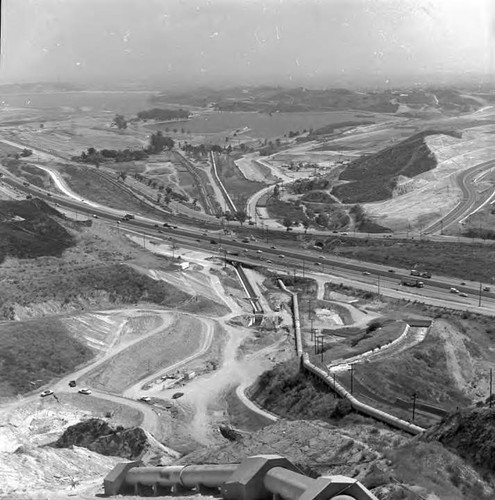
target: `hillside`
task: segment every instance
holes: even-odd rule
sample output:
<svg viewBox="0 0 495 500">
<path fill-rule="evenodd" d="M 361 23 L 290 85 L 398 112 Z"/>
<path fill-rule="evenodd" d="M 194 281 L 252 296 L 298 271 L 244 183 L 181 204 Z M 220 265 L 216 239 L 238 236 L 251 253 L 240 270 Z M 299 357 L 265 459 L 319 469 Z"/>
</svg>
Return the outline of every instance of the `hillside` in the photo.
<svg viewBox="0 0 495 500">
<path fill-rule="evenodd" d="M 495 408 L 480 407 L 463 409 L 450 415 L 426 432 L 422 439 L 426 441 L 439 441 L 448 449 L 454 452 L 488 474 L 492 474 L 495 469 Z"/>
<path fill-rule="evenodd" d="M 338 179 L 349 182 L 334 187 L 332 193 L 344 203 L 364 203 L 385 200 L 391 198 L 396 185 L 398 175 L 411 178 L 436 167 L 437 163 L 436 158 L 427 145 L 424 138 L 429 135 L 443 134 L 452 135 L 454 133 L 435 131 L 431 130 L 416 134 L 397 144 L 369 156 L 363 156 L 351 162 L 340 175 Z"/>
<path fill-rule="evenodd" d="M 6 257 L 27 258 L 33 258 L 43 256 L 59 256 L 68 248 L 75 244 L 74 238 L 60 223 L 63 216 L 43 201 L 38 199 L 18 201 L 0 201 L 0 233 L 2 237 L 0 241 L 0 264 L 4 261 Z"/>
</svg>

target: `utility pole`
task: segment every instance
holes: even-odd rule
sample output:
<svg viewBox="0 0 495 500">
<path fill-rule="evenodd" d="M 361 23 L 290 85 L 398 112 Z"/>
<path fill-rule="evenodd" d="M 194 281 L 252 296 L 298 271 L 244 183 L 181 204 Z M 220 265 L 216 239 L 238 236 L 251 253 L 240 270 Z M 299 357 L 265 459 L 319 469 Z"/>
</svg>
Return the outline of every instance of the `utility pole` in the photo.
<svg viewBox="0 0 495 500">
<path fill-rule="evenodd" d="M 351 364 L 349 369 L 351 377 L 350 381 L 351 385 L 350 390 L 351 394 L 353 394 L 354 376 L 354 372 L 355 368 L 354 369 L 354 364 Z"/>
<path fill-rule="evenodd" d="M 321 342 L 321 347 L 320 351 L 321 355 L 321 363 L 323 364 L 324 359 L 323 358 L 324 353 L 323 342 L 323 337 L 321 334 L 320 338 Z"/>
<path fill-rule="evenodd" d="M 479 302 L 478 306 L 481 307 L 482 291 L 482 284 L 480 281 L 479 290 Z"/>
<path fill-rule="evenodd" d="M 492 384 L 493 380 L 492 375 L 492 368 L 490 368 L 490 391 L 489 406 L 491 409 L 492 405 L 493 394 L 492 391 Z"/>
<path fill-rule="evenodd" d="M 378 296 L 380 296 L 380 275 L 378 274 L 377 286 L 378 290 Z"/>
<path fill-rule="evenodd" d="M 311 339 L 313 342 L 314 338 L 314 330 L 313 326 L 314 320 L 313 318 L 310 319 L 311 323 Z"/>
<path fill-rule="evenodd" d="M 415 410 L 416 404 L 417 394 L 415 391 L 412 396 L 413 403 L 412 410 L 412 420 L 414 423 L 415 417 Z"/>
</svg>

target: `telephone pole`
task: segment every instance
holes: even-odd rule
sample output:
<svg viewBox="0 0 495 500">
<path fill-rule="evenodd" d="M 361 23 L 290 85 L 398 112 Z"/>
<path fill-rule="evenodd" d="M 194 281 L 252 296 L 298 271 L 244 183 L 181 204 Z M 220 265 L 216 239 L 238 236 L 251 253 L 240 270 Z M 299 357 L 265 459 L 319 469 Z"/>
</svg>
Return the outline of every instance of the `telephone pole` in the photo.
<svg viewBox="0 0 495 500">
<path fill-rule="evenodd" d="M 354 364 L 351 364 L 349 369 L 351 377 L 350 382 L 350 390 L 351 394 L 353 394 L 354 378 L 354 373 L 355 367 L 354 369 Z"/>
<path fill-rule="evenodd" d="M 492 384 L 493 380 L 492 375 L 492 368 L 490 368 L 490 393 L 489 406 L 491 409 L 492 405 L 493 394 L 492 391 Z"/>
<path fill-rule="evenodd" d="M 480 281 L 479 288 L 479 302 L 478 306 L 481 307 L 482 291 L 482 284 Z"/>
<path fill-rule="evenodd" d="M 414 423 L 415 415 L 415 410 L 416 404 L 417 394 L 415 391 L 412 396 L 413 403 L 412 410 L 412 420 Z"/>
</svg>

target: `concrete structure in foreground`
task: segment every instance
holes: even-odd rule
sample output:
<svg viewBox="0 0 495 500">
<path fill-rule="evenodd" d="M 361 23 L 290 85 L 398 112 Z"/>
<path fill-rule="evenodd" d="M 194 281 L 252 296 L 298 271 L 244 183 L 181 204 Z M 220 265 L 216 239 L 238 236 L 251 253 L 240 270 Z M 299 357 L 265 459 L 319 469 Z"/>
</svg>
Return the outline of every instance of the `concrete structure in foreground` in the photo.
<svg viewBox="0 0 495 500">
<path fill-rule="evenodd" d="M 154 467 L 140 467 L 138 462 L 119 464 L 108 474 L 104 481 L 105 495 L 112 496 L 127 492 L 161 495 L 168 493 L 175 494 L 180 491 L 195 490 L 204 493 L 208 492 L 218 494 L 225 500 L 377 500 L 377 498 L 358 481 L 344 476 L 324 476 L 314 479 L 299 473 L 294 465 L 286 459 L 277 455 L 258 455 L 245 458 L 241 464 L 197 465 Z"/>
</svg>

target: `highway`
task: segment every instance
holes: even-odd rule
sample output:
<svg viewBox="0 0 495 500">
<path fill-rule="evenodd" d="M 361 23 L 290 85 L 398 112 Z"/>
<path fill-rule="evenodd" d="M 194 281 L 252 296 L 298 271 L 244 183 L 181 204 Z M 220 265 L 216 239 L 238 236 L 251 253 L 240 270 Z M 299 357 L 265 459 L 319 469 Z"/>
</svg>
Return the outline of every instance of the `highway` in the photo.
<svg viewBox="0 0 495 500">
<path fill-rule="evenodd" d="M 295 270 L 299 274 L 311 271 L 338 276 L 352 281 L 352 286 L 366 290 L 382 293 L 388 295 L 405 297 L 411 300 L 419 300 L 446 307 L 470 309 L 476 308 L 481 314 L 488 314 L 487 308 L 495 312 L 495 292 L 482 292 L 482 307 L 478 308 L 479 300 L 479 283 L 467 282 L 462 286 L 460 280 L 446 277 L 434 277 L 428 280 L 424 279 L 425 285 L 423 289 L 399 286 L 400 278 L 409 275 L 409 270 L 394 268 L 342 258 L 332 255 L 324 254 L 320 251 L 278 247 L 256 240 L 242 240 L 226 236 L 221 229 L 207 232 L 203 229 L 187 226 L 180 226 L 175 229 L 163 226 L 163 220 L 168 216 L 164 214 L 162 220 L 136 215 L 136 219 L 116 224 L 126 212 L 79 200 L 74 192 L 75 198 L 50 194 L 34 186 L 25 186 L 21 181 L 9 176 L 3 176 L 1 181 L 16 188 L 22 192 L 31 194 L 48 202 L 88 216 L 96 215 L 102 221 L 113 224 L 123 230 L 126 228 L 138 230 L 148 235 L 166 240 L 172 238 L 177 243 L 219 254 L 220 256 L 259 266 Z M 484 168 L 479 164 L 465 179 L 467 183 Z M 463 297 L 449 293 L 452 286 L 469 297 Z M 231 252 L 240 253 L 235 257 Z"/>
<path fill-rule="evenodd" d="M 454 223 L 457 222 L 471 214 L 475 210 L 477 203 L 477 193 L 473 186 L 478 175 L 483 172 L 491 169 L 495 167 L 495 160 L 490 160 L 465 170 L 456 176 L 456 181 L 461 189 L 463 196 L 463 200 L 446 215 L 422 231 L 426 234 L 432 234 L 443 230 Z"/>
</svg>

